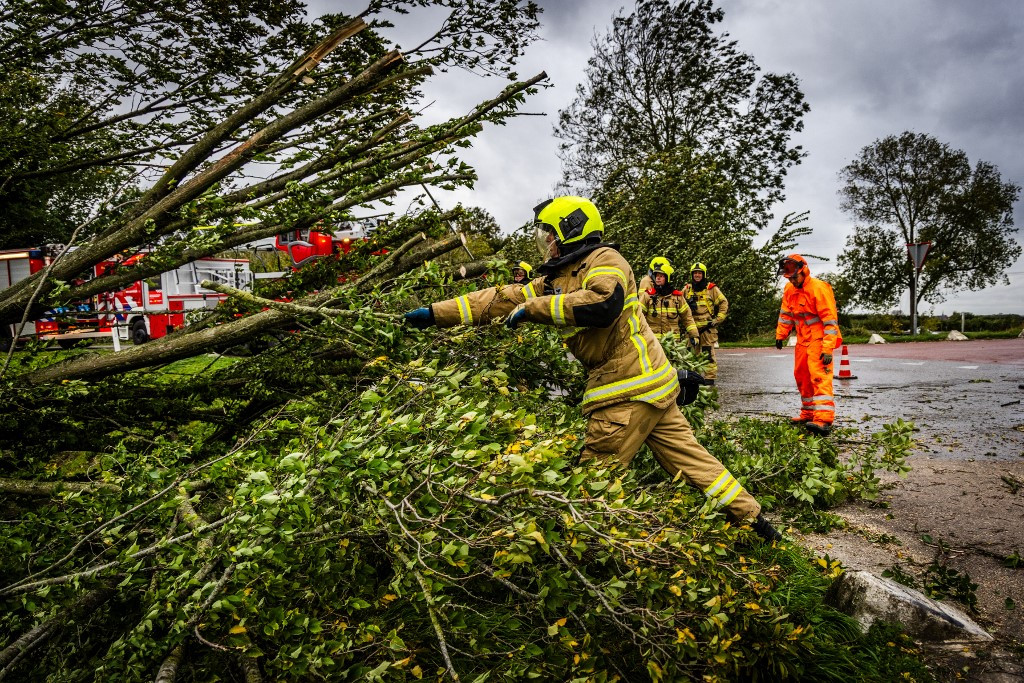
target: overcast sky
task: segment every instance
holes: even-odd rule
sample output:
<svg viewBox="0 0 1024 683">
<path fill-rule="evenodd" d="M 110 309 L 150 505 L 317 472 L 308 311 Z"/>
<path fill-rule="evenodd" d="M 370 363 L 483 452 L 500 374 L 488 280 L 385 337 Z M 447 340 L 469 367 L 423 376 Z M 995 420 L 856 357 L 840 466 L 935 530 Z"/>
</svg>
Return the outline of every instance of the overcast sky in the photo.
<svg viewBox="0 0 1024 683">
<path fill-rule="evenodd" d="M 1024 1 L 1008 0 L 720 0 L 725 12 L 724 28 L 765 72 L 795 72 L 811 108 L 802 131 L 794 139 L 809 155 L 788 176 L 786 202 L 776 208 L 776 221 L 790 211 L 809 210 L 814 233 L 802 242 L 799 250 L 831 258 L 831 263 L 811 260 L 812 271 L 831 270 L 854 224 L 839 209 L 837 172 L 875 139 L 907 130 L 927 133 L 966 152 L 972 164 L 981 158 L 998 166 L 1005 179 L 1024 184 Z M 507 231 L 531 218 L 531 206 L 550 196 L 561 174 L 552 128 L 558 111 L 569 104 L 581 79 L 595 34 L 603 34 L 617 9 L 634 5 L 616 0 L 538 0 L 543 8 L 541 40 L 530 46 L 518 69 L 522 78 L 546 70 L 553 86 L 528 99 L 523 111 L 547 114 L 520 118 L 503 127 L 488 127 L 461 156 L 476 168 L 480 178 L 474 189 L 435 194 L 445 207 L 459 202 L 486 207 Z M 459 114 L 499 91 L 503 82 L 455 72 L 438 76 L 427 86 L 427 123 Z M 922 312 L 949 313 L 955 311 L 1024 313 L 1024 258 L 1011 268 L 1011 285 L 950 297 L 943 305 L 922 305 Z M 435 29 L 421 18 L 404 20 L 390 36 L 403 47 Z M 1024 203 L 1017 202 L 1016 224 L 1024 225 Z"/>
</svg>

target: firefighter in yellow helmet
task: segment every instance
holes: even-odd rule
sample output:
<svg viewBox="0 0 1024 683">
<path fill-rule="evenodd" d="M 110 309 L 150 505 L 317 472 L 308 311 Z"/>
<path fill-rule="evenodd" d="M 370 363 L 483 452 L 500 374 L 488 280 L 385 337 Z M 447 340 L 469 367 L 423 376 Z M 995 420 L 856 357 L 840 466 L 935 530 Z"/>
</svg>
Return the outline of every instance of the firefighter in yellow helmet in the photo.
<svg viewBox="0 0 1024 683">
<path fill-rule="evenodd" d="M 638 301 L 648 323 L 655 335 L 660 337 L 669 334 L 676 334 L 682 337 L 687 337 L 696 347 L 699 337 L 698 330 L 689 307 L 680 291 L 675 289 L 671 282 L 674 270 L 666 257 L 655 257 L 650 264 L 647 276 L 641 282 L 647 287 L 641 287 L 638 296 Z"/>
<path fill-rule="evenodd" d="M 705 376 L 714 383 L 717 376 L 717 365 L 714 348 L 718 340 L 718 327 L 726 318 L 728 310 L 728 301 L 719 287 L 707 279 L 707 266 L 699 262 L 693 264 L 690 269 L 691 281 L 683 287 L 682 294 L 689 306 L 699 332 L 700 351 L 708 357 L 710 364 L 706 369 Z"/>
<path fill-rule="evenodd" d="M 513 284 L 519 284 L 524 285 L 529 284 L 533 270 L 533 267 L 525 261 L 521 261 L 511 269 Z"/>
<path fill-rule="evenodd" d="M 588 199 L 567 195 L 543 202 L 534 209 L 537 244 L 546 262 L 537 268 L 538 276 L 525 287 L 513 285 L 485 289 L 408 312 L 405 317 L 411 327 L 485 325 L 502 318 L 511 329 L 528 322 L 551 325 L 561 329 L 568 349 L 590 371 L 581 410 L 589 417 L 582 459 L 629 464 L 643 444 L 648 444 L 662 467 L 675 477 L 677 473 L 717 502 L 737 521 L 750 522 L 757 533 L 770 541 L 782 538 L 760 513 L 760 505 L 722 464 L 696 441 L 692 429 L 675 401 L 681 390 L 677 374 L 640 312 L 633 273 L 616 246 L 602 242 L 603 224 L 599 211 Z"/>
</svg>

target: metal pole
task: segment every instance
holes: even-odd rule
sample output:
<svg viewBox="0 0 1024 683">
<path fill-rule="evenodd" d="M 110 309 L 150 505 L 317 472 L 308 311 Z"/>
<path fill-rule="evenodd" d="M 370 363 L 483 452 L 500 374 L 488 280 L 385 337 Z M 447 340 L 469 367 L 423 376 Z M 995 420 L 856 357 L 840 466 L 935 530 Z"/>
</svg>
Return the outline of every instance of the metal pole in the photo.
<svg viewBox="0 0 1024 683">
<path fill-rule="evenodd" d="M 915 269 L 914 280 L 915 285 L 914 290 L 911 294 L 912 300 L 911 299 L 912 321 L 912 335 L 917 336 L 917 323 L 918 319 L 916 301 L 916 293 L 918 282 L 919 270 Z"/>
<path fill-rule="evenodd" d="M 961 333 L 964 333 L 965 327 L 965 321 L 964 323 L 965 317 L 964 312 L 961 312 Z"/>
</svg>

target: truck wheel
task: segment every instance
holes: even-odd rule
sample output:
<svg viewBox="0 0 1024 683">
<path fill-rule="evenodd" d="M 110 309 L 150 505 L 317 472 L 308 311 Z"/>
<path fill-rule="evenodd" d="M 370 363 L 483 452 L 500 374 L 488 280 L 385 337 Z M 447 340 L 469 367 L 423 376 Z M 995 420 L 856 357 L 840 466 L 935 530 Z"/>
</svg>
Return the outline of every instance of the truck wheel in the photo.
<svg viewBox="0 0 1024 683">
<path fill-rule="evenodd" d="M 150 340 L 150 336 L 146 328 L 145 321 L 141 319 L 137 319 L 132 323 L 131 330 L 131 337 L 133 345 L 140 345 L 144 344 Z"/>
</svg>

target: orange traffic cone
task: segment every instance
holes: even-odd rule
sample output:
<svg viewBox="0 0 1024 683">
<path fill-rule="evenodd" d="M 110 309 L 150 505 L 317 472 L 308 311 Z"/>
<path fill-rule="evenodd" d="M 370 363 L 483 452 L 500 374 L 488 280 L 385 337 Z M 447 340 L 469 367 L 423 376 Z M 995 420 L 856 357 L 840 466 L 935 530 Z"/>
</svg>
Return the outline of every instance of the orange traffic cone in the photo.
<svg viewBox="0 0 1024 683">
<path fill-rule="evenodd" d="M 842 348 L 842 356 L 837 379 L 857 379 L 857 377 L 851 374 L 850 365 L 848 354 L 848 347 L 844 344 Z"/>
</svg>

